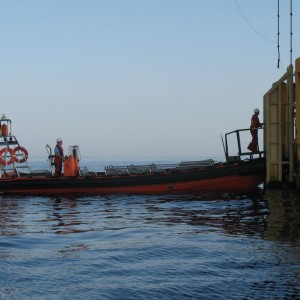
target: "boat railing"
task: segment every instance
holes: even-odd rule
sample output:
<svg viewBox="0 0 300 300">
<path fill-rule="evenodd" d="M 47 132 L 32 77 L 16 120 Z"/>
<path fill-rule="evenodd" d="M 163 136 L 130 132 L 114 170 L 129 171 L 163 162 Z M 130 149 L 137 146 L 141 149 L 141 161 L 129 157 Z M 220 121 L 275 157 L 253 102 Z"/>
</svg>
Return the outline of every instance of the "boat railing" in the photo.
<svg viewBox="0 0 300 300">
<path fill-rule="evenodd" d="M 110 165 L 105 168 L 105 174 L 111 176 L 130 175 L 153 174 L 162 173 L 167 172 L 171 170 L 181 170 L 197 168 L 202 168 L 212 166 L 216 163 L 213 159 L 206 159 L 208 160 L 194 161 L 185 161 L 175 164 L 170 163 L 162 164 L 154 164 L 154 163 L 142 165 L 133 165 L 133 164 L 125 166 L 116 166 Z"/>
<path fill-rule="evenodd" d="M 247 148 L 249 140 L 249 137 L 251 138 L 250 131 L 249 127 L 246 129 L 241 129 L 235 130 L 225 134 L 225 144 L 223 143 L 226 160 L 227 162 L 240 161 L 246 159 L 263 158 L 265 155 L 265 151 L 259 149 L 259 144 L 257 150 L 258 151 L 249 151 Z M 229 142 L 228 140 L 230 135 L 235 135 L 236 141 L 235 145 L 237 147 L 234 155 L 230 155 L 229 146 Z M 247 136 L 247 143 L 242 143 L 243 139 L 244 136 L 241 135 L 245 132 L 249 132 L 249 136 Z M 258 130 L 262 130 L 264 128 L 258 128 Z"/>
</svg>

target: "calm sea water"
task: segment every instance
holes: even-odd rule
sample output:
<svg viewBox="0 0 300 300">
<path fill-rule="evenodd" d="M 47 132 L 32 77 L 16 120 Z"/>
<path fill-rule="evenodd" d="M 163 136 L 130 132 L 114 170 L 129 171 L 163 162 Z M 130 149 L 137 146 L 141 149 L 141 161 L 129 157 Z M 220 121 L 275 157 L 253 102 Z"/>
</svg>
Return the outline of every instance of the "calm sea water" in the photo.
<svg viewBox="0 0 300 300">
<path fill-rule="evenodd" d="M 133 196 L 125 195 L 65 197 L 0 196 L 0 299 L 268 299 L 300 299 L 300 196 L 293 190 L 258 190 L 247 194 L 232 194 L 141 196 Z"/>
</svg>

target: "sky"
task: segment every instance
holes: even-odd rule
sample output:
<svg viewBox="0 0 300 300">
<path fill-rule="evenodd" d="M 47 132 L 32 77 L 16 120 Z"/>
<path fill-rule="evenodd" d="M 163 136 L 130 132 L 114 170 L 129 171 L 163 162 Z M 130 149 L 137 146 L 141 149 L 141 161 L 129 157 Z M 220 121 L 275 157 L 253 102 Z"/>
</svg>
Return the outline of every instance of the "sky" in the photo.
<svg viewBox="0 0 300 300">
<path fill-rule="evenodd" d="M 47 156 L 46 143 L 54 148 L 56 138 L 61 137 L 66 155 L 71 145 L 79 145 L 82 157 L 93 157 L 101 159 L 124 157 L 141 158 L 186 158 L 219 157 L 223 155 L 221 136 L 230 131 L 249 127 L 254 107 L 263 110 L 263 96 L 285 72 L 290 62 L 290 1 L 280 1 L 280 33 L 279 37 L 280 67 L 277 68 L 278 53 L 277 42 L 278 35 L 277 0 L 0 0 L 0 76 L 1 114 L 5 113 L 12 121 L 12 133 L 29 152 L 29 158 Z M 300 0 L 293 0 L 293 62 L 300 54 Z"/>
</svg>

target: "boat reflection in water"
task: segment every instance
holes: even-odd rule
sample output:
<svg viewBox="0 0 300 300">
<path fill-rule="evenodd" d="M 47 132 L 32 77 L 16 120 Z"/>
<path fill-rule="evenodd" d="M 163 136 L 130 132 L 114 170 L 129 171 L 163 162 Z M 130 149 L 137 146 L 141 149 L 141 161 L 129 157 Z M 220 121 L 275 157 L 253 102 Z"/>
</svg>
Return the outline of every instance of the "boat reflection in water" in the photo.
<svg viewBox="0 0 300 300">
<path fill-rule="evenodd" d="M 124 228 L 124 224 L 137 222 L 148 225 L 166 225 L 170 226 L 183 225 L 192 225 L 188 228 L 192 234 L 207 231 L 217 231 L 232 235 L 244 235 L 261 237 L 268 240 L 300 243 L 300 204 L 295 190 L 265 190 L 258 188 L 249 193 L 243 194 L 233 194 L 225 193 L 221 194 L 185 195 L 136 196 L 126 195 L 112 195 L 93 197 L 57 197 L 51 198 L 53 206 L 53 221 L 56 217 L 57 223 L 51 228 L 58 233 L 74 233 L 98 229 L 92 226 L 97 224 L 108 230 L 120 230 Z M 102 218 L 101 222 L 93 220 L 93 218 Z M 100 201 L 99 206 L 93 201 Z M 94 213 L 95 204 L 98 212 Z"/>
<path fill-rule="evenodd" d="M 258 235 L 268 240 L 300 243 L 300 204 L 299 197 L 293 189 L 269 189 L 265 190 L 258 188 L 250 193 L 242 194 L 229 194 L 177 195 L 162 195 L 158 196 L 150 195 L 118 195 L 70 197 L 64 196 L 51 198 L 47 197 L 16 196 L 2 195 L 0 199 L 0 230 L 2 236 L 18 235 L 30 231 L 32 219 L 38 218 L 42 223 L 43 232 L 50 230 L 61 234 L 100 230 L 120 230 L 127 224 L 136 222 L 147 225 L 166 225 L 170 226 L 183 225 L 190 225 L 189 230 L 193 233 L 208 231 L 216 231 L 234 235 Z"/>
<path fill-rule="evenodd" d="M 236 235 L 242 234 L 247 235 L 262 235 L 266 228 L 266 219 L 270 213 L 263 198 L 261 189 L 257 189 L 247 194 L 229 194 L 177 195 L 117 195 L 70 197 L 65 196 L 49 197 L 28 197 L 4 195 L 0 198 L 0 214 L 1 220 L 0 225 L 1 235 L 16 235 L 31 230 L 33 221 L 37 219 L 41 222 L 40 228 L 45 232 L 50 231 L 61 234 L 103 230 L 120 230 L 127 226 L 131 227 L 133 223 L 143 224 L 147 226 L 156 225 L 178 226 L 187 225 L 191 233 L 196 233 L 206 231 L 216 231 Z M 26 227 L 26 223 L 31 225 Z"/>
<path fill-rule="evenodd" d="M 193 195 L 180 195 L 142 196 L 118 195 L 91 197 L 56 197 L 52 198 L 40 197 L 3 196 L 0 200 L 0 225 L 1 235 L 16 235 L 23 231 L 29 211 L 32 217 L 40 213 L 38 209 L 45 205 L 48 209 L 52 207 L 52 217 L 48 212 L 42 227 L 49 224 L 56 233 L 72 233 L 95 230 L 87 219 L 92 219 L 96 217 L 93 207 L 97 206 L 97 217 L 102 219 L 101 224 L 107 229 L 118 229 L 118 223 L 105 222 L 112 219 L 118 220 L 121 227 L 123 222 L 138 222 L 149 224 L 179 225 L 183 224 L 195 226 L 194 232 L 209 230 L 224 231 L 231 234 L 260 234 L 264 232 L 269 211 L 262 197 L 262 192 L 259 188 L 250 194 L 215 194 Z M 34 210 L 29 206 L 34 203 Z M 113 228 L 108 227 L 113 223 Z M 49 200 L 52 204 L 49 208 Z M 95 200 L 99 202 L 95 205 Z"/>
<path fill-rule="evenodd" d="M 191 232 L 196 233 L 207 231 L 216 231 L 234 235 L 260 235 L 264 232 L 266 225 L 266 218 L 269 213 L 266 203 L 262 197 L 262 190 L 258 188 L 247 194 L 217 194 L 191 195 L 178 197 L 174 196 L 162 196 L 159 202 L 148 203 L 147 208 L 149 215 L 147 219 L 147 223 L 164 223 L 170 225 L 177 225 L 181 224 L 192 225 Z"/>
</svg>

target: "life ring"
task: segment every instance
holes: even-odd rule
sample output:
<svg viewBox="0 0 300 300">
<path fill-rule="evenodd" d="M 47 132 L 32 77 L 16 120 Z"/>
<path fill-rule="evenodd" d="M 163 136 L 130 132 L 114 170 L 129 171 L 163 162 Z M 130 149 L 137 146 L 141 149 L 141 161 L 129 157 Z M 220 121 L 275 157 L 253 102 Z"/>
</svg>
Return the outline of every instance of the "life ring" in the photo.
<svg viewBox="0 0 300 300">
<path fill-rule="evenodd" d="M 23 147 L 17 147 L 13 149 L 13 160 L 17 163 L 23 163 L 27 160 L 28 156 L 28 151 Z"/>
<path fill-rule="evenodd" d="M 5 165 L 9 165 L 13 163 L 14 161 L 13 150 L 10 148 L 7 147 L 0 150 L 0 164 Z"/>
</svg>

